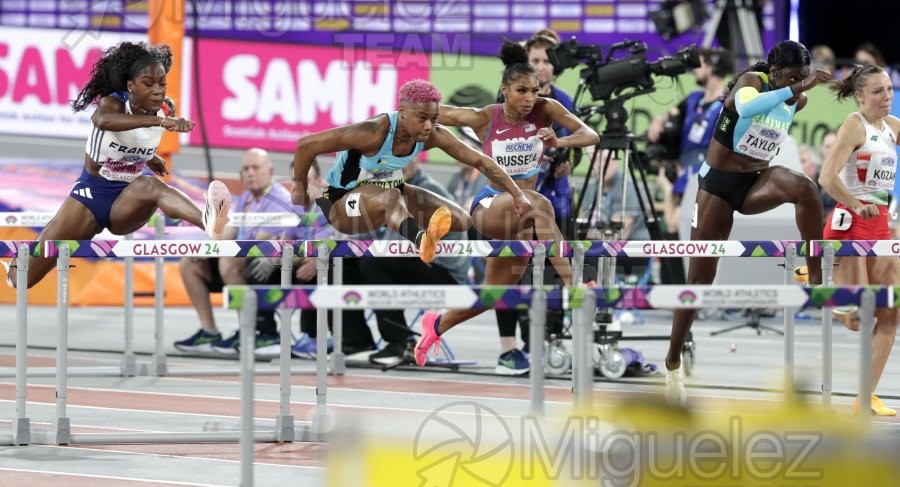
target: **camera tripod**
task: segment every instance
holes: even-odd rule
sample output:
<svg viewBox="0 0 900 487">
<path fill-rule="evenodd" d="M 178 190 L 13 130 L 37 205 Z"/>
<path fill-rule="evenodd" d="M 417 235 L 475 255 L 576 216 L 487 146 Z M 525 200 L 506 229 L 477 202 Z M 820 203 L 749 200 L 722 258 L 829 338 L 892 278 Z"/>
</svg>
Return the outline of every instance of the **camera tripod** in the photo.
<svg viewBox="0 0 900 487">
<path fill-rule="evenodd" d="M 759 29 L 754 8 L 754 0 L 716 0 L 716 9 L 711 20 L 706 29 L 702 43 L 703 48 L 710 47 L 724 15 L 728 26 L 729 39 L 727 41 L 734 57 L 736 67 L 742 65 L 739 61 L 743 60 L 748 65 L 764 58 L 764 54 L 761 35 Z"/>
<path fill-rule="evenodd" d="M 753 308 L 747 308 L 744 313 L 747 321 L 741 324 L 728 327 L 711 332 L 710 335 L 714 336 L 743 328 L 748 327 L 756 331 L 758 335 L 761 335 L 763 330 L 767 330 L 784 336 L 784 332 L 773 327 L 761 324 L 759 320 L 763 313 L 763 309 Z"/>
<path fill-rule="evenodd" d="M 578 216 L 583 208 L 585 193 L 595 166 L 598 162 L 598 157 L 605 150 L 609 150 L 601 164 L 597 183 L 598 185 L 597 197 L 591 204 L 589 215 L 601 214 L 602 201 L 601 200 L 603 179 L 614 154 L 620 151 L 624 153 L 623 161 L 625 169 L 629 171 L 642 217 L 652 240 L 662 240 L 662 235 L 652 196 L 647 181 L 645 167 L 635 143 L 635 137 L 627 128 L 626 123 L 628 114 L 624 107 L 624 101 L 628 98 L 621 98 L 607 101 L 603 107 L 588 106 L 581 109 L 579 115 L 582 119 L 589 119 L 596 114 L 603 114 L 607 125 L 601 134 L 600 141 L 596 146 L 587 170 L 587 175 L 577 202 L 575 211 Z M 627 186 L 623 184 L 622 205 L 624 211 Z"/>
<path fill-rule="evenodd" d="M 633 225 L 646 225 L 651 240 L 664 241 L 653 198 L 647 181 L 646 166 L 635 144 L 635 137 L 628 129 L 626 123 L 628 115 L 623 102 L 636 94 L 627 96 L 608 101 L 601 107 L 591 105 L 582 108 L 578 115 L 586 121 L 597 114 L 602 114 L 607 122 L 587 168 L 587 174 L 576 204 L 575 215 L 582 215 L 582 208 L 589 209 L 587 221 L 580 221 L 578 226 L 579 238 L 585 239 L 600 238 L 625 239 L 627 235 L 623 236 L 628 185 L 623 183 L 621 195 L 614 195 L 621 200 L 622 215 L 621 222 L 605 221 L 601 218 L 597 218 L 596 223 L 592 222 L 594 215 L 602 215 L 602 187 L 605 175 L 614 153 L 622 151 L 624 167 L 630 176 L 640 212 Z M 607 285 L 612 285 L 616 267 L 615 258 L 601 258 L 601 262 L 598 266 L 598 282 Z M 596 182 L 598 190 L 596 198 L 585 207 L 585 195 L 595 167 L 598 162 L 600 171 Z M 661 275 L 674 275 L 673 262 L 669 259 L 659 259 L 662 270 Z M 604 150 L 608 150 L 603 160 L 597 160 Z M 600 234 L 588 235 L 595 229 L 601 230 Z"/>
</svg>

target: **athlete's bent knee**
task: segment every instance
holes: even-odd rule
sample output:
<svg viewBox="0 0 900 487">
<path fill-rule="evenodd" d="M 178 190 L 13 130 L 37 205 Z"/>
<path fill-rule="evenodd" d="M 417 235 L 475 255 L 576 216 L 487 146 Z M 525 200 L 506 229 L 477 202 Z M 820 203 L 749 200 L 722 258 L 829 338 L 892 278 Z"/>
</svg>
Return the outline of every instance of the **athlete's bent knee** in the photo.
<svg viewBox="0 0 900 487">
<path fill-rule="evenodd" d="M 551 203 L 545 196 L 535 191 L 531 190 L 527 190 L 526 195 L 530 201 L 534 209 L 542 213 L 548 214 L 552 214 L 555 212 Z"/>
<path fill-rule="evenodd" d="M 804 178 L 798 178 L 800 180 L 796 187 L 797 202 L 807 202 L 821 205 L 820 195 L 817 184 L 805 176 Z"/>
<path fill-rule="evenodd" d="M 156 200 L 161 193 L 167 186 L 161 179 L 151 176 L 141 175 L 131 182 L 130 186 L 137 190 L 139 194 L 143 195 L 149 199 Z"/>
</svg>

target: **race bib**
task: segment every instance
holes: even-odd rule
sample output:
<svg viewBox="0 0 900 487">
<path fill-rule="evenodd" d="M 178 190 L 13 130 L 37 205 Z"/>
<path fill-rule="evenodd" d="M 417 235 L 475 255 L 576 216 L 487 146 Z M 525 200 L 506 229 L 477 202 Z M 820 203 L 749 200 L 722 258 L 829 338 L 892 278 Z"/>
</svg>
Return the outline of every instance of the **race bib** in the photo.
<svg viewBox="0 0 900 487">
<path fill-rule="evenodd" d="M 846 231 L 851 227 L 853 218 L 853 213 L 843 208 L 835 208 L 832 215 L 831 224 L 832 230 L 841 231 Z"/>
<path fill-rule="evenodd" d="M 544 147 L 542 141 L 536 137 L 532 137 L 527 139 L 518 138 L 509 140 L 495 140 L 491 141 L 491 147 L 493 158 L 504 170 L 509 176 L 525 176 L 537 170 L 541 162 Z"/>
<path fill-rule="evenodd" d="M 357 180 L 357 185 L 372 185 L 388 189 L 391 188 L 399 187 L 404 181 L 402 170 L 398 169 L 393 170 L 375 171 L 371 172 L 361 168 L 360 174 Z"/>
<path fill-rule="evenodd" d="M 779 145 L 787 138 L 787 133 L 776 129 L 753 122 L 738 142 L 736 149 L 741 153 L 760 160 L 769 161 L 778 153 Z"/>
<path fill-rule="evenodd" d="M 146 164 L 142 161 L 134 163 L 120 161 L 108 160 L 100 168 L 99 173 L 102 177 L 110 181 L 116 181 L 129 183 L 142 174 Z"/>
<path fill-rule="evenodd" d="M 888 191 L 893 191 L 895 183 L 896 160 L 896 156 L 888 154 L 872 154 L 866 174 L 864 183 L 867 188 Z"/>
<path fill-rule="evenodd" d="M 361 216 L 360 199 L 362 194 L 358 192 L 350 194 L 346 196 L 345 208 L 346 214 L 350 217 L 357 217 Z"/>
</svg>

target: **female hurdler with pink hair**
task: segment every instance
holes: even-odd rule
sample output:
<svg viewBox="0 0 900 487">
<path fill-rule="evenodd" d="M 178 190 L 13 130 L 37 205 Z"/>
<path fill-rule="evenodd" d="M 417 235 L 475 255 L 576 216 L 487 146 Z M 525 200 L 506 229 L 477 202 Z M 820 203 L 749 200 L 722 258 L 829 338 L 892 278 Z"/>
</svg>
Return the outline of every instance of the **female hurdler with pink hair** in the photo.
<svg viewBox="0 0 900 487">
<path fill-rule="evenodd" d="M 399 91 L 399 111 L 382 114 L 361 122 L 308 135 L 298 142 L 293 165 L 293 176 L 296 183 L 292 191 L 292 202 L 309 208 L 310 202 L 307 193 L 307 173 L 312 162 L 319 154 L 337 152 L 335 165 L 326 177 L 328 185 L 323 197 L 316 201 L 334 228 L 345 234 L 369 233 L 385 225 L 419 246 L 420 259 L 427 263 L 434 261 L 437 242 L 450 231 L 465 231 L 472 225 L 468 213 L 457 205 L 429 191 L 404 182 L 402 169 L 421 152 L 433 148 L 439 148 L 461 163 L 476 168 L 495 184 L 514 195 L 516 213 L 525 214 L 531 211 L 530 202 L 523 192 L 494 160 L 464 144 L 445 128 L 437 124 L 442 94 L 431 82 L 416 79 L 404 84 Z"/>
</svg>

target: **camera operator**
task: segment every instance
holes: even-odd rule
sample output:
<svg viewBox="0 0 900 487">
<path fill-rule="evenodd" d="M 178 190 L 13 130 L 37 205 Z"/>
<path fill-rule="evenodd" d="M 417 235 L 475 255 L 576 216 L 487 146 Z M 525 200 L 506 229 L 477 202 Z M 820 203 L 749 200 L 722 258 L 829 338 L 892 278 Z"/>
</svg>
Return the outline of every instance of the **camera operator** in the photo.
<svg viewBox="0 0 900 487">
<path fill-rule="evenodd" d="M 722 104 L 721 98 L 725 87 L 725 77 L 731 74 L 732 66 L 729 53 L 720 47 L 700 50 L 701 65 L 693 70 L 698 85 L 703 88 L 690 94 L 676 106 L 664 114 L 654 118 L 647 132 L 648 141 L 653 144 L 663 143 L 671 154 L 676 154 L 683 171 L 696 173 L 698 169 L 706 159 L 707 150 L 714 131 L 716 118 L 721 110 Z M 666 140 L 663 134 L 673 130 L 680 131 L 680 137 L 675 141 Z"/>
<path fill-rule="evenodd" d="M 732 72 L 731 55 L 720 47 L 700 50 L 700 67 L 693 69 L 697 84 L 703 88 L 692 92 L 676 106 L 665 113 L 654 118 L 647 132 L 648 147 L 646 160 L 676 158 L 677 163 L 664 164 L 658 170 L 657 185 L 661 199 L 667 239 L 680 239 L 678 225 L 682 196 L 691 177 L 695 175 L 706 158 L 709 144 L 714 132 L 716 119 L 722 107 L 721 97 L 725 87 L 725 78 Z M 661 270 L 661 281 L 668 284 L 685 284 L 684 259 L 672 258 Z"/>
</svg>

